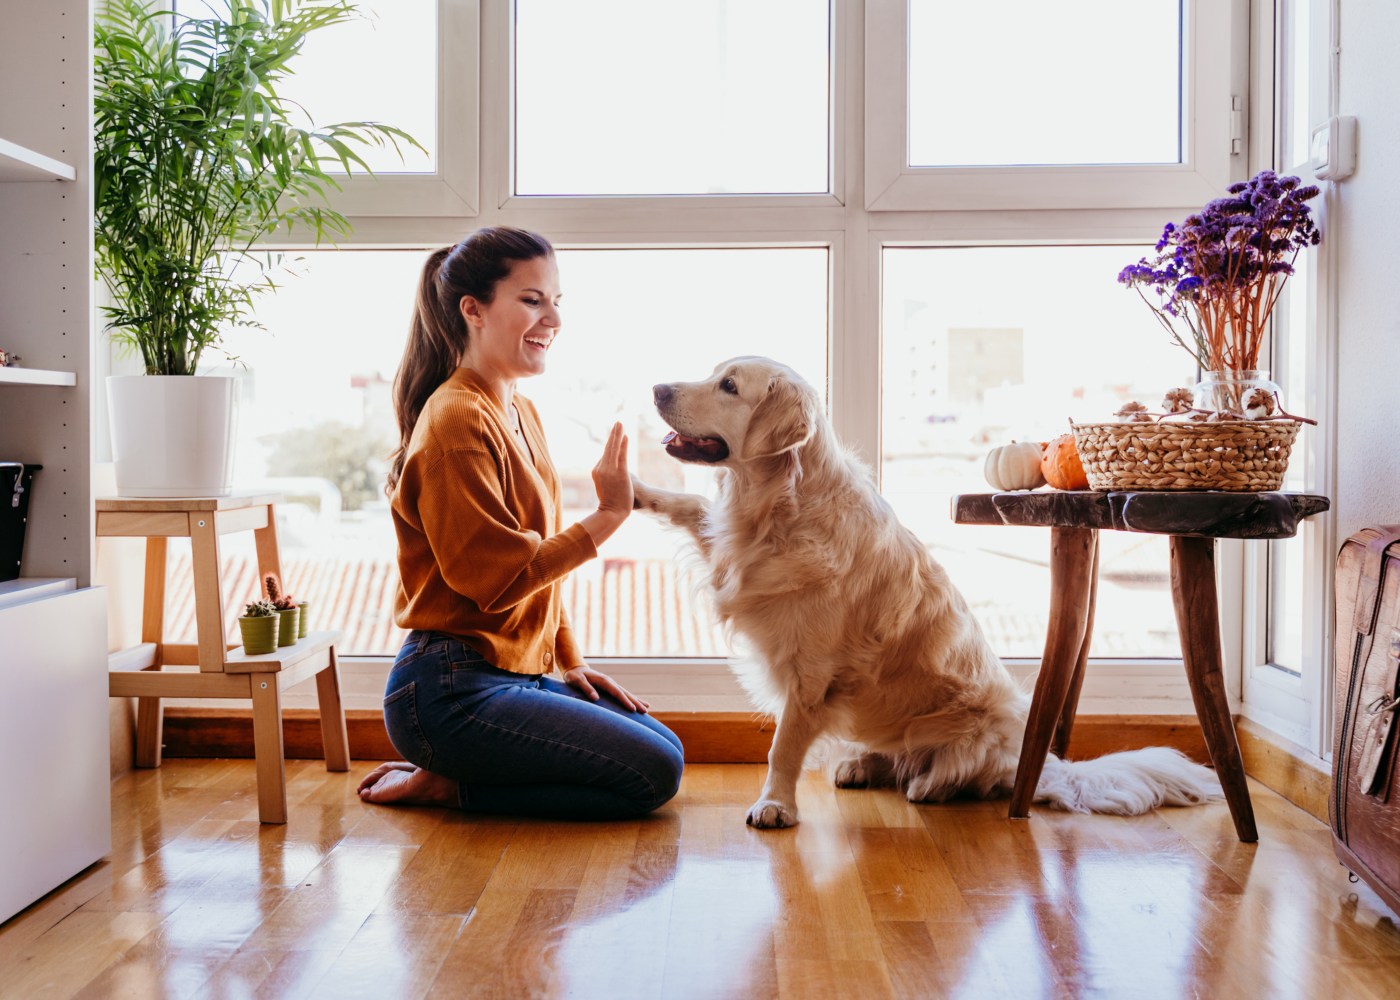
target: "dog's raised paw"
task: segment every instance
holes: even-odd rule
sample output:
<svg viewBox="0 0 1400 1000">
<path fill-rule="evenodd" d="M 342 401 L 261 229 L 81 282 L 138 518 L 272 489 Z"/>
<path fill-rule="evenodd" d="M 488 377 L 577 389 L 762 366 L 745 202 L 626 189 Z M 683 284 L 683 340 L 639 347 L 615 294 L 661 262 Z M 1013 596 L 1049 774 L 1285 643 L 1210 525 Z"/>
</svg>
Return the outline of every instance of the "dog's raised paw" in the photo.
<svg viewBox="0 0 1400 1000">
<path fill-rule="evenodd" d="M 653 488 L 633 474 L 630 476 L 634 494 L 633 503 L 633 509 L 640 509 L 644 508 L 656 510 L 658 506 L 657 496 Z"/>
<path fill-rule="evenodd" d="M 791 827 L 797 825 L 799 821 L 796 808 L 773 800 L 761 799 L 752 806 L 747 815 L 746 823 L 756 828 L 769 829 Z"/>
</svg>

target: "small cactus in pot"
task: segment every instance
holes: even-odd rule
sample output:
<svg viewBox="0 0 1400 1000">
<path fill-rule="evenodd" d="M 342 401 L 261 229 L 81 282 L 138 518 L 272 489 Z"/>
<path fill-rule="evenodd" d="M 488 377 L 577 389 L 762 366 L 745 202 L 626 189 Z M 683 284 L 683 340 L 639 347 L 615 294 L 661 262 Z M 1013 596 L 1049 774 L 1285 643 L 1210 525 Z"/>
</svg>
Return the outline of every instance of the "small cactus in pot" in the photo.
<svg viewBox="0 0 1400 1000">
<path fill-rule="evenodd" d="M 299 617 L 300 611 L 296 598 L 282 590 L 281 584 L 276 575 L 269 573 L 263 577 L 268 600 L 273 606 L 281 619 L 277 646 L 288 646 L 295 643 L 299 634 Z"/>
<path fill-rule="evenodd" d="M 247 604 L 243 615 L 239 617 L 240 630 L 244 652 L 250 655 L 261 655 L 274 652 L 278 643 L 280 616 L 272 602 L 264 599 L 259 599 Z"/>
</svg>

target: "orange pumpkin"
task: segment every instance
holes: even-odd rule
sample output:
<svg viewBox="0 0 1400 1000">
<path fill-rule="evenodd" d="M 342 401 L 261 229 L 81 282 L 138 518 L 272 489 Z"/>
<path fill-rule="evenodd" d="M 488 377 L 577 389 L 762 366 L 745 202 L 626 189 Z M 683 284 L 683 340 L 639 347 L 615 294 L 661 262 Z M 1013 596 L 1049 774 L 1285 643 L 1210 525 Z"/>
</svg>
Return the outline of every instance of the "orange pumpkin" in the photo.
<svg viewBox="0 0 1400 1000">
<path fill-rule="evenodd" d="M 1089 484 L 1076 447 L 1073 433 L 1066 433 L 1057 437 L 1045 445 L 1041 460 L 1041 470 L 1048 484 L 1056 489 L 1071 490 L 1088 489 Z"/>
</svg>

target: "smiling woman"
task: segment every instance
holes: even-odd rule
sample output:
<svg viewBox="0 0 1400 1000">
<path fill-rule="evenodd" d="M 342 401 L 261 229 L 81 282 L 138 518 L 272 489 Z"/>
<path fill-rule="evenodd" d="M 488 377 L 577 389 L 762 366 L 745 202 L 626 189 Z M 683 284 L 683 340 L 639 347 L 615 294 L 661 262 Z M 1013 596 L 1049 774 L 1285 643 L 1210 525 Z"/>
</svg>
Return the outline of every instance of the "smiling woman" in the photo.
<svg viewBox="0 0 1400 1000">
<path fill-rule="evenodd" d="M 536 409 L 516 392 L 517 381 L 543 372 L 547 350 L 559 329 L 559 279 L 551 244 L 536 234 L 508 227 L 486 227 L 430 255 L 423 269 L 409 340 L 395 383 L 394 400 L 401 436 L 388 479 L 400 581 L 394 604 L 395 623 L 409 631 L 387 679 L 383 708 L 387 734 L 404 761 L 386 763 L 370 773 L 358 787 L 363 800 L 378 804 L 449 805 L 471 812 L 576 819 L 612 819 L 644 815 L 668 801 L 678 788 L 684 755 L 677 737 L 647 714 L 648 704 L 584 660 L 562 603 L 562 579 L 588 560 L 631 514 L 633 498 L 623 426 L 615 422 L 592 474 L 597 508 L 564 528 L 560 488 Z"/>
</svg>

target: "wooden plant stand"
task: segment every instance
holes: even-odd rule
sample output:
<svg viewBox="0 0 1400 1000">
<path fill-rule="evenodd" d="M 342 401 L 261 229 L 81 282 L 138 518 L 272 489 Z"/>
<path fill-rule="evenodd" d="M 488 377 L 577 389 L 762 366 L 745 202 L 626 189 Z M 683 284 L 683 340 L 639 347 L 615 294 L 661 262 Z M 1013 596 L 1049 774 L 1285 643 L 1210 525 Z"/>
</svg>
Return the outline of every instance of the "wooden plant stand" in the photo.
<svg viewBox="0 0 1400 1000">
<path fill-rule="evenodd" d="M 96 501 L 96 536 L 146 538 L 141 644 L 110 656 L 109 696 L 138 698 L 135 764 L 139 767 L 159 767 L 161 759 L 163 719 L 160 698 L 241 698 L 251 700 L 260 820 L 265 823 L 286 823 L 287 814 L 281 705 L 281 690 L 314 676 L 317 684 L 322 737 L 327 771 L 348 771 L 349 753 L 335 649 L 343 634 L 339 631 L 316 631 L 267 655 L 248 656 L 237 646 L 227 647 L 220 581 L 219 536 L 248 529 L 254 533 L 260 581 L 270 573 L 281 575 L 274 511 L 280 497 L 260 493 L 211 498 L 148 499 L 100 498 Z M 163 640 L 167 538 L 188 536 L 191 546 L 197 641 L 195 645 L 170 644 Z"/>
</svg>

